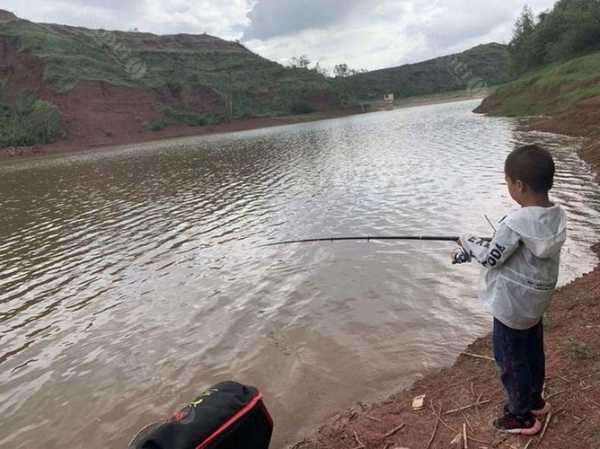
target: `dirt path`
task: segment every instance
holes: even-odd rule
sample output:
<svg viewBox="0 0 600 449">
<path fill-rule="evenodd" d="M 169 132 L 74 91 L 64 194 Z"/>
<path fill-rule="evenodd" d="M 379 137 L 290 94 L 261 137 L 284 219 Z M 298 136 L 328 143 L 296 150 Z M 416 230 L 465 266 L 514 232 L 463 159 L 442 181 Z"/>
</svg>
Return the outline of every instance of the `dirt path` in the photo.
<svg viewBox="0 0 600 449">
<path fill-rule="evenodd" d="M 504 396 L 493 359 L 491 339 L 489 335 L 478 340 L 468 347 L 452 367 L 430 374 L 418 382 L 410 389 L 391 396 L 383 402 L 368 405 L 360 404 L 331 418 L 310 437 L 292 446 L 293 449 L 418 449 L 464 448 L 479 449 L 487 448 L 528 449 L 600 449 L 600 267 L 557 291 L 545 320 L 547 371 L 546 396 L 553 407 L 553 412 L 544 422 L 546 429 L 542 434 L 533 438 L 518 436 L 507 436 L 494 431 L 491 423 L 502 411 Z M 532 122 L 532 129 L 589 138 L 581 153 L 598 173 L 600 168 L 600 139 L 595 118 L 600 118 L 600 101 L 591 101 L 570 112 L 554 118 L 539 119 Z M 425 408 L 415 412 L 412 407 L 413 397 L 426 394 Z M 600 244 L 593 248 L 600 256 Z"/>
</svg>

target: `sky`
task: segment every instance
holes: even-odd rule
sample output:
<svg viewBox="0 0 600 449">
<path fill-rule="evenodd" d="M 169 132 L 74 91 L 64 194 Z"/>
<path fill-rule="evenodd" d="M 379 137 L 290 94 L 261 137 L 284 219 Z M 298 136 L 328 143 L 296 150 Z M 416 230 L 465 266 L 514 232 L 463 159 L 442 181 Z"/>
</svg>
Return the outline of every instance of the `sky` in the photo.
<svg viewBox="0 0 600 449">
<path fill-rule="evenodd" d="M 495 42 L 508 43 L 515 21 L 526 2 L 537 13 L 550 9 L 556 0 L 417 0 L 0 0 L 0 8 L 12 11 L 20 17 L 39 22 L 48 22 L 96 28 L 124 30 L 136 29 L 159 34 L 192 33 L 206 33 L 230 40 L 240 40 L 249 50 L 286 65 L 293 56 L 305 55 L 314 63 L 328 69 L 339 63 L 347 63 L 351 68 L 372 70 L 420 61 L 461 51 L 482 43 Z"/>
</svg>

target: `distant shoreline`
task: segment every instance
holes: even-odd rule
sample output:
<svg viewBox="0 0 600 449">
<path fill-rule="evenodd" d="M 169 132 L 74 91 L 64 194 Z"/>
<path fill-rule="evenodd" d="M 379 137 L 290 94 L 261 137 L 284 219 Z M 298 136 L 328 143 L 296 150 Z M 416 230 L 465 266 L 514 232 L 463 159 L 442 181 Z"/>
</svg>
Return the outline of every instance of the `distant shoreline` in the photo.
<svg viewBox="0 0 600 449">
<path fill-rule="evenodd" d="M 294 124 L 305 123 L 362 114 L 376 111 L 363 112 L 360 106 L 353 106 L 352 108 L 300 115 L 243 119 L 221 124 L 200 127 L 176 126 L 157 132 L 151 132 L 114 138 L 101 142 L 70 141 L 68 140 L 46 145 L 37 145 L 30 147 L 0 148 L 0 165 L 5 162 L 10 162 L 54 156 L 68 155 L 93 151 L 100 151 L 116 147 L 146 143 L 155 143 L 183 137 L 189 137 L 215 135 Z M 396 101 L 393 109 L 398 109 L 480 99 L 484 96 L 472 96 L 463 91 L 427 96 L 408 97 Z"/>
</svg>

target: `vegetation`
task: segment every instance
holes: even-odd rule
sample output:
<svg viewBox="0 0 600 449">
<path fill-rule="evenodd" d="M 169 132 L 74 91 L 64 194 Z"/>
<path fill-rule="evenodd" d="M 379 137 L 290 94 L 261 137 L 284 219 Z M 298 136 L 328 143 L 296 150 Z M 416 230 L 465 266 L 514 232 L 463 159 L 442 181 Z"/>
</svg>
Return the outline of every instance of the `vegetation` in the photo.
<svg viewBox="0 0 600 449">
<path fill-rule="evenodd" d="M 600 95 L 600 51 L 589 55 L 573 59 L 562 64 L 558 63 L 547 66 L 541 69 L 527 74 L 515 81 L 500 87 L 493 94 L 484 101 L 479 111 L 508 116 L 521 116 L 558 113 L 566 110 L 575 104 L 584 99 Z"/>
<path fill-rule="evenodd" d="M 63 134 L 62 121 L 62 116 L 59 109 L 53 104 L 37 99 L 31 93 L 25 93 L 18 96 L 14 106 L 0 103 L 0 147 L 17 146 L 27 146 L 51 143 L 58 139 Z"/>
<path fill-rule="evenodd" d="M 297 115 L 311 113 L 316 111 L 316 110 L 311 104 L 306 101 L 302 100 L 297 100 L 290 105 L 290 113 L 294 115 Z"/>
<path fill-rule="evenodd" d="M 525 7 L 515 26 L 514 34 L 509 46 L 512 68 L 515 73 L 521 74 L 548 64 L 564 61 L 591 51 L 600 50 L 600 0 L 559 0 L 550 11 L 542 13 L 536 19 L 529 7 Z"/>
<path fill-rule="evenodd" d="M 507 46 L 493 43 L 479 46 L 459 54 L 447 56 L 420 63 L 344 76 L 345 71 L 343 65 L 339 69 L 341 74 L 334 81 L 335 88 L 342 99 L 348 102 L 375 100 L 381 100 L 385 94 L 394 93 L 396 98 L 427 95 L 496 85 L 507 82 L 509 78 L 509 58 Z"/>
<path fill-rule="evenodd" d="M 600 95 L 600 32 L 600 0 L 559 0 L 551 10 L 535 18 L 530 8 L 526 6 L 516 23 L 513 37 L 509 46 L 511 65 L 514 72 L 520 74 L 520 78 L 497 89 L 494 94 L 486 99 L 477 111 L 509 116 L 521 116 L 559 113 L 567 110 L 582 100 Z"/>
<path fill-rule="evenodd" d="M 568 351 L 575 360 L 583 361 L 587 361 L 592 360 L 596 358 L 596 354 L 594 350 L 591 346 L 584 342 L 575 339 L 571 337 L 567 342 L 567 347 Z"/>
</svg>

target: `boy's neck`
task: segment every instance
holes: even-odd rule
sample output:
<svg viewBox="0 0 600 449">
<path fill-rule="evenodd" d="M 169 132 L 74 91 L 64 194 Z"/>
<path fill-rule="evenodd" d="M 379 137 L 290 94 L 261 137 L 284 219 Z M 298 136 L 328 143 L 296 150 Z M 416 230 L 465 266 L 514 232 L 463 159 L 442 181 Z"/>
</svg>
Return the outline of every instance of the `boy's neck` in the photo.
<svg viewBox="0 0 600 449">
<path fill-rule="evenodd" d="M 543 194 L 529 194 L 525 195 L 520 199 L 519 204 L 523 207 L 551 207 L 555 205 L 551 202 L 547 193 Z"/>
</svg>

